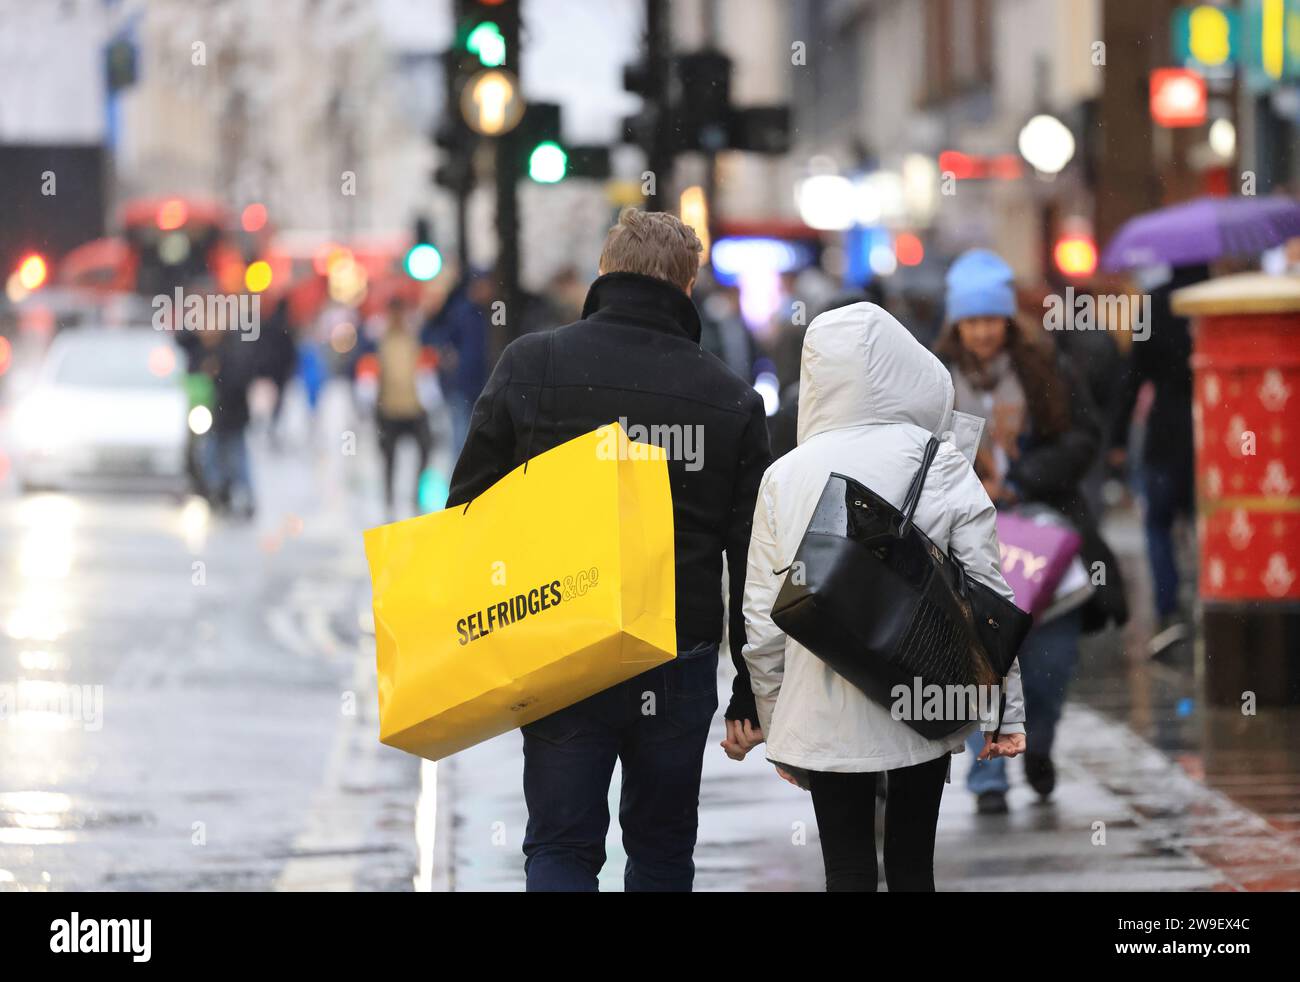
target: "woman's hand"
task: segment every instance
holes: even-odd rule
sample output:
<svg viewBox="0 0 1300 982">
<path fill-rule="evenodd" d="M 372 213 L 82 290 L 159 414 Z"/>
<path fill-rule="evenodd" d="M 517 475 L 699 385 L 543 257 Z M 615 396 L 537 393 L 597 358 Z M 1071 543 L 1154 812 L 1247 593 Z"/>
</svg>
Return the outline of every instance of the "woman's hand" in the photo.
<svg viewBox="0 0 1300 982">
<path fill-rule="evenodd" d="M 1026 745 L 1025 734 L 1003 734 L 995 741 L 991 732 L 986 732 L 984 736 L 985 740 L 985 746 L 978 756 L 978 760 L 986 760 L 995 757 L 1013 758 L 1024 752 Z"/>
<path fill-rule="evenodd" d="M 720 745 L 730 759 L 739 761 L 744 759 L 749 751 L 764 741 L 764 736 L 761 729 L 748 720 L 725 720 L 726 735 Z"/>
</svg>

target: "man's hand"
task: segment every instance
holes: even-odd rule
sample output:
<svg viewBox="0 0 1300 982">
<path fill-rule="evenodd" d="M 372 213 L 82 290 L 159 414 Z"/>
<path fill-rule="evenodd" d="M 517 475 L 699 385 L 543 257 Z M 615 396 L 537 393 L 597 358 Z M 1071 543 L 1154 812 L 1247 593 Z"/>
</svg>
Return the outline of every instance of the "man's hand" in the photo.
<svg viewBox="0 0 1300 982">
<path fill-rule="evenodd" d="M 749 751 L 765 740 L 762 731 L 748 720 L 725 720 L 726 735 L 720 746 L 732 760 L 743 760 Z"/>
<path fill-rule="evenodd" d="M 995 741 L 991 732 L 986 732 L 984 736 L 985 740 L 985 746 L 978 756 L 978 760 L 986 760 L 995 757 L 1013 758 L 1024 752 L 1026 745 L 1026 739 L 1024 734 L 1003 734 Z"/>
</svg>

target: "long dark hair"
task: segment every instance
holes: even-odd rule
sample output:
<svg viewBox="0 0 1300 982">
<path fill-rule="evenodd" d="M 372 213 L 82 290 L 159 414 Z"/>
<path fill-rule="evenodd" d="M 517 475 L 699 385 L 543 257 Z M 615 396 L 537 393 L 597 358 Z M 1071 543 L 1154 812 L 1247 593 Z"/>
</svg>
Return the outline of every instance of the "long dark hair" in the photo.
<svg viewBox="0 0 1300 982">
<path fill-rule="evenodd" d="M 1016 318 L 1007 318 L 1005 347 L 1013 369 L 1025 393 L 1026 407 L 1036 434 L 1048 439 L 1058 436 L 1070 429 L 1071 421 L 1069 399 L 1064 380 L 1056 365 L 1054 345 L 1033 338 Z M 962 345 L 956 322 L 946 325 L 934 347 L 935 354 L 946 363 L 967 372 L 978 367 L 974 356 Z"/>
</svg>

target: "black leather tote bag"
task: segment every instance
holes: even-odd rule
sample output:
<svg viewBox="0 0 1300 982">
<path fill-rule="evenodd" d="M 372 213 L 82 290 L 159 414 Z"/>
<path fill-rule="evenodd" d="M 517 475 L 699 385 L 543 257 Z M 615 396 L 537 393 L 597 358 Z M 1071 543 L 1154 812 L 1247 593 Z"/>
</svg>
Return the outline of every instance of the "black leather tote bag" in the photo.
<svg viewBox="0 0 1300 982">
<path fill-rule="evenodd" d="M 775 601 L 771 615 L 778 626 L 878 704 L 894 707 L 896 685 L 924 692 L 926 686 L 970 686 L 1003 681 L 1031 624 L 1031 616 L 975 579 L 913 524 L 914 513 L 940 442 L 932 436 L 900 510 L 852 478 L 833 473 L 828 480 Z M 941 715 L 909 713 L 902 720 L 925 737 L 936 740 L 957 731 L 978 716 L 966 700 L 943 699 L 948 711 Z"/>
</svg>

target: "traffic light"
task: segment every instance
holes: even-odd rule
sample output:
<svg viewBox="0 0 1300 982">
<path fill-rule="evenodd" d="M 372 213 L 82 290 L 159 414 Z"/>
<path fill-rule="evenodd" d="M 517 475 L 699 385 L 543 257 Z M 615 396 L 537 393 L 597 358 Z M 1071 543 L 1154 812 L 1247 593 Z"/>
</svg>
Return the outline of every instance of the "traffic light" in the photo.
<svg viewBox="0 0 1300 982">
<path fill-rule="evenodd" d="M 435 144 L 443 151 L 442 161 L 433 174 L 438 185 L 460 193 L 468 190 L 472 184 L 472 164 L 477 138 L 464 119 L 460 110 L 462 95 L 466 84 L 478 67 L 478 60 L 463 51 L 454 48 L 444 52 L 442 58 L 444 73 L 444 102 L 443 117 L 434 137 Z"/>
<path fill-rule="evenodd" d="M 528 175 L 534 182 L 550 184 L 557 183 L 566 177 L 568 166 L 568 156 L 564 149 L 556 142 L 547 140 L 536 145 L 530 153 L 528 163 Z"/>
<path fill-rule="evenodd" d="M 429 222 L 424 218 L 417 218 L 414 227 L 415 244 L 407 251 L 404 261 L 405 272 L 413 279 L 422 282 L 432 280 L 441 272 L 443 260 L 440 252 L 433 243 L 433 236 Z"/>
<path fill-rule="evenodd" d="M 612 174 L 610 147 L 601 145 L 568 146 L 568 177 L 601 180 L 608 180 Z"/>
<path fill-rule="evenodd" d="M 489 137 L 499 137 L 509 133 L 519 124 L 526 104 L 520 93 L 516 76 L 507 69 L 482 69 L 469 79 L 462 94 L 460 106 L 462 118 L 473 131 Z"/>
<path fill-rule="evenodd" d="M 731 59 L 719 51 L 703 50 L 678 56 L 675 60 L 676 110 L 673 116 L 675 144 L 678 150 L 718 151 L 729 146 L 729 130 Z"/>
<path fill-rule="evenodd" d="M 625 65 L 623 71 L 623 87 L 625 91 L 641 97 L 643 101 L 641 111 L 622 120 L 621 141 L 649 149 L 652 142 L 659 112 L 658 77 L 651 62 L 645 57 L 639 61 Z"/>
<path fill-rule="evenodd" d="M 479 67 L 498 68 L 514 64 L 517 53 L 511 49 L 517 44 L 519 25 L 519 0 L 457 0 L 455 11 L 456 21 L 456 48 L 474 56 Z"/>
<path fill-rule="evenodd" d="M 557 183 L 565 177 L 568 169 L 568 156 L 563 146 L 561 133 L 562 117 L 560 105 L 554 103 L 534 102 L 526 107 L 518 128 L 518 138 L 521 157 L 521 169 L 533 180 L 539 183 Z"/>
<path fill-rule="evenodd" d="M 790 107 L 786 105 L 738 108 L 731 107 L 728 128 L 730 138 L 729 149 L 772 155 L 787 154 L 791 147 Z"/>
<path fill-rule="evenodd" d="M 498 25 L 491 21 L 483 21 L 474 26 L 467 37 L 466 47 L 469 52 L 475 55 L 483 67 L 494 68 L 502 66 L 506 60 L 507 50 L 506 42 Z"/>
<path fill-rule="evenodd" d="M 104 48 L 105 64 L 105 73 L 107 88 L 110 93 L 115 93 L 134 84 L 138 78 L 138 61 L 136 45 L 127 37 L 117 36 Z"/>
<path fill-rule="evenodd" d="M 405 268 L 408 275 L 413 279 L 424 282 L 434 279 L 441 271 L 443 263 L 441 254 L 435 246 L 429 243 L 419 243 L 412 247 L 408 252 L 405 259 Z"/>
<path fill-rule="evenodd" d="M 671 148 L 674 153 L 685 151 L 715 152 L 726 149 L 773 155 L 787 153 L 791 145 L 791 118 L 789 105 L 738 107 L 731 103 L 732 60 L 720 51 L 706 49 L 676 56 L 673 61 L 667 109 L 671 125 Z M 660 113 L 666 111 L 656 95 L 658 79 L 652 62 L 643 60 L 624 67 L 623 85 L 626 90 L 643 97 L 642 113 L 623 119 L 621 141 L 649 148 Z"/>
</svg>

